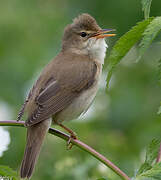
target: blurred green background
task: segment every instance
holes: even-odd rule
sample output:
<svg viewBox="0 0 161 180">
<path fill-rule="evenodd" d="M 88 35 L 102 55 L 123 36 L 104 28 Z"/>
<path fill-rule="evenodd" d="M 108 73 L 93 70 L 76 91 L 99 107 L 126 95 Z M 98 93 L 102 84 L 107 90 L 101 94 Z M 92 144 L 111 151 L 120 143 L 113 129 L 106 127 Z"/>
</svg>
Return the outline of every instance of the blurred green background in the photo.
<svg viewBox="0 0 161 180">
<path fill-rule="evenodd" d="M 30 88 L 42 69 L 59 51 L 61 47 L 61 39 L 64 27 L 71 22 L 74 17 L 85 12 L 90 14 L 95 17 L 99 25 L 103 28 L 113 28 L 117 29 L 117 36 L 108 40 L 109 48 L 107 52 L 107 56 L 115 41 L 139 21 L 143 19 L 140 0 L 91 0 L 85 1 L 77 0 L 68 0 L 64 1 L 56 0 L 26 0 L 6 0 L 0 2 L 0 109 L 0 120 L 8 120 L 3 117 L 15 119 L 23 101 Z M 78 120 L 69 122 L 67 125 L 75 131 L 80 139 L 107 157 L 130 176 L 134 175 L 135 171 L 143 160 L 145 148 L 152 139 L 161 137 L 161 119 L 157 112 L 161 98 L 161 88 L 158 83 L 157 68 L 158 61 L 161 57 L 161 35 L 159 35 L 139 63 L 134 63 L 137 56 L 137 46 L 132 49 L 116 69 L 111 82 L 108 94 L 105 94 L 105 79 L 108 72 L 104 71 L 101 86 L 94 104 L 87 114 Z M 113 179 L 120 180 L 110 170 L 86 153 L 75 147 L 71 150 L 67 152 L 65 142 L 58 138 L 48 134 L 40 155 L 32 180 L 95 180 L 100 177 L 113 177 Z M 26 130 L 23 128 L 9 127 L 5 128 L 10 134 L 11 141 L 7 149 L 0 158 L 0 164 L 9 166 L 18 172 L 23 154 L 26 136 Z M 151 16 L 157 16 L 161 15 L 161 0 L 153 0 L 151 10 Z M 1 142 L 3 137 L 0 137 Z M 5 117 L 3 113 L 7 114 Z"/>
</svg>

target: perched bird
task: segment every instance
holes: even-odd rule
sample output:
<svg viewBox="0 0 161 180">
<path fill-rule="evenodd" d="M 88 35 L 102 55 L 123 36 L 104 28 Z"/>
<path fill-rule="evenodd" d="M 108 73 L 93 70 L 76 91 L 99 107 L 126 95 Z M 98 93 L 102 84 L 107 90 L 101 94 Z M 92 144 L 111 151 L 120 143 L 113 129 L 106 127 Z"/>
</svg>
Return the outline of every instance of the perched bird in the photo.
<svg viewBox="0 0 161 180">
<path fill-rule="evenodd" d="M 18 116 L 19 121 L 25 111 L 27 114 L 27 118 L 25 125 L 27 128 L 27 142 L 21 166 L 20 173 L 21 178 L 30 178 L 33 172 L 36 161 L 39 155 L 42 143 L 51 124 L 51 122 L 62 127 L 71 134 L 72 139 L 76 137 L 73 131 L 63 125 L 61 122 L 75 119 L 88 109 L 96 95 L 98 84 L 102 70 L 102 65 L 104 61 L 107 45 L 104 38 L 116 35 L 111 33 L 110 35 L 111 29 L 101 29 L 94 18 L 88 14 L 82 14 L 75 18 L 72 24 L 66 26 L 62 41 L 62 48 L 60 52 L 43 70 L 30 92 Z"/>
</svg>

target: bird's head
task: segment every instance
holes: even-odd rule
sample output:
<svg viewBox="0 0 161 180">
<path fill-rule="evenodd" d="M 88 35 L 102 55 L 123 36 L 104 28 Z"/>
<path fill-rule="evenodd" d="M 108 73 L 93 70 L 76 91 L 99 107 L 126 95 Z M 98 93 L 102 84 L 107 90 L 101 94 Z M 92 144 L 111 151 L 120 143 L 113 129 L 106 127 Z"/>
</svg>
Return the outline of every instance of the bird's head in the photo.
<svg viewBox="0 0 161 180">
<path fill-rule="evenodd" d="M 114 36 L 116 35 L 114 34 L 108 33 L 114 30 L 110 29 L 101 29 L 94 18 L 88 14 L 82 14 L 80 15 L 74 19 L 72 24 L 68 25 L 67 26 L 65 29 L 62 44 L 62 49 L 65 50 L 72 49 L 80 53 L 81 54 L 82 53 L 86 54 L 87 53 L 91 54 L 94 53 L 101 51 L 103 48 L 105 52 L 107 46 L 105 42 L 104 38 Z"/>
</svg>

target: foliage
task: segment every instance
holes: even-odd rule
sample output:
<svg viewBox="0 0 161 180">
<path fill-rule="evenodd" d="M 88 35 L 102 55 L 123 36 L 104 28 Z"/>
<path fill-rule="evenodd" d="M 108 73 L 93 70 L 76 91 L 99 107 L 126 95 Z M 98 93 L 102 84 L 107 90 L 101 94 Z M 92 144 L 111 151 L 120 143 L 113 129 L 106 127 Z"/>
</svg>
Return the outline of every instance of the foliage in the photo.
<svg viewBox="0 0 161 180">
<path fill-rule="evenodd" d="M 107 83 L 107 87 L 108 89 L 109 82 L 111 78 L 113 71 L 116 66 L 127 53 L 132 47 L 137 42 L 140 40 L 144 31 L 153 19 L 154 18 L 150 18 L 141 22 L 140 22 L 129 31 L 122 36 L 116 43 L 113 48 L 108 59 L 107 58 L 108 65 L 107 63 L 108 69 Z"/>
<path fill-rule="evenodd" d="M 17 172 L 13 171 L 12 169 L 7 166 L 4 166 L 0 165 L 0 180 L 2 176 L 3 178 L 4 176 L 4 180 L 5 179 L 9 178 L 7 179 L 11 178 L 13 180 L 17 180 L 18 177 Z"/>
<path fill-rule="evenodd" d="M 152 0 L 142 0 L 142 8 L 144 12 L 145 18 L 147 20 L 143 20 L 145 21 L 139 23 L 135 26 L 118 40 L 113 48 L 107 61 L 108 61 L 108 73 L 106 81 L 107 81 L 107 87 L 106 87 L 108 90 L 110 80 L 112 76 L 113 71 L 116 66 L 122 59 L 136 42 L 138 42 L 141 38 L 142 36 L 142 39 L 139 45 L 139 54 L 137 59 L 136 62 L 138 62 L 141 58 L 145 52 L 151 44 L 154 39 L 160 31 L 161 29 L 161 17 L 157 17 L 153 19 L 154 18 L 149 18 L 150 8 L 150 7 Z M 160 66 L 159 64 L 159 66 L 159 79 L 161 75 Z M 158 114 L 160 113 L 160 109 L 159 108 Z"/>
<path fill-rule="evenodd" d="M 158 154 L 158 152 L 160 145 L 161 142 L 158 140 L 154 139 L 149 145 L 146 152 L 146 156 L 145 161 L 141 166 L 138 171 L 137 175 L 139 175 L 145 172 L 153 167 L 153 163 L 156 158 Z"/>
<path fill-rule="evenodd" d="M 161 141 L 154 139 L 149 145 L 146 152 L 146 156 L 145 161 L 141 166 L 137 173 L 135 180 L 142 180 L 146 179 L 144 180 L 151 178 L 151 180 L 161 180 L 161 162 L 159 163 L 154 162 L 154 161 L 157 157 Z"/>
<path fill-rule="evenodd" d="M 142 6 L 142 10 L 144 11 L 144 15 L 145 19 L 148 19 L 149 17 L 150 12 L 150 8 L 152 0 L 141 0 Z"/>
<path fill-rule="evenodd" d="M 113 72 L 113 70 L 115 67 L 127 53 L 136 42 L 137 42 L 141 39 L 142 35 L 143 37 L 139 45 L 139 55 L 136 61 L 139 61 L 142 56 L 150 45 L 161 29 L 161 17 L 158 17 L 154 18 L 150 18 L 139 23 L 135 26 L 118 40 L 113 48 L 107 61 L 108 61 L 108 68 L 107 85 L 107 89 Z"/>
<path fill-rule="evenodd" d="M 157 17 L 152 20 L 143 33 L 143 37 L 139 45 L 139 58 L 138 56 L 137 61 L 139 61 L 140 60 L 142 56 L 148 48 L 154 39 L 160 31 L 161 29 L 161 16 L 159 17 Z"/>
<path fill-rule="evenodd" d="M 156 164 L 150 169 L 144 172 L 137 176 L 138 177 L 134 180 L 161 180 L 161 162 L 157 164 Z"/>
</svg>

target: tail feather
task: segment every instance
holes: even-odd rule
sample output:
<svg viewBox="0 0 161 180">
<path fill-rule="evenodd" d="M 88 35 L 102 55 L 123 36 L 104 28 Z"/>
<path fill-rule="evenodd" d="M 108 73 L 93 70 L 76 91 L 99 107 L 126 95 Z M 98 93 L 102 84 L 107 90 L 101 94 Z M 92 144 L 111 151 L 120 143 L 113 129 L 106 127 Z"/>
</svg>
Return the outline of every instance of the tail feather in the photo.
<svg viewBox="0 0 161 180">
<path fill-rule="evenodd" d="M 32 175 L 34 168 L 40 152 L 43 141 L 48 130 L 50 126 L 51 122 L 51 120 L 47 119 L 49 120 L 45 120 L 39 123 L 27 128 L 27 141 L 26 148 L 24 153 L 24 157 L 21 164 L 20 173 L 21 178 L 27 178 L 29 179 Z"/>
</svg>

